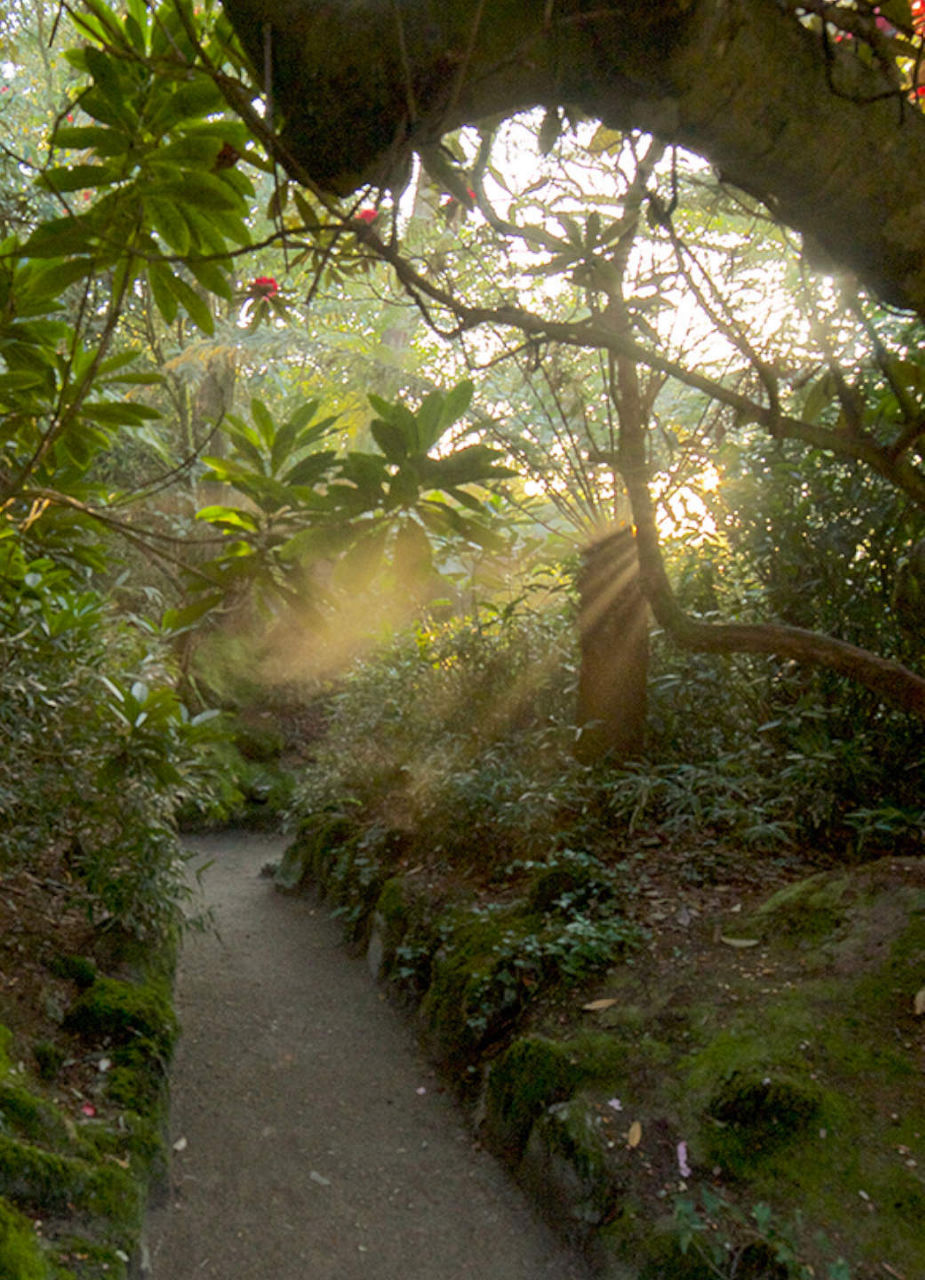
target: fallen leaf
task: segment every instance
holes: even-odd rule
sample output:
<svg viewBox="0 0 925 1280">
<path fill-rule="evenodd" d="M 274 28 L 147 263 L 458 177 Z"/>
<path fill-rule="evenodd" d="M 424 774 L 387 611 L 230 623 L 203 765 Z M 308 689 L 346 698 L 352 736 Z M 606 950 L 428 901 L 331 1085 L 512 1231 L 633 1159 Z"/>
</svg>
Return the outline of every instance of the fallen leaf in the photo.
<svg viewBox="0 0 925 1280">
<path fill-rule="evenodd" d="M 760 945 L 760 939 L 734 938 L 724 935 L 720 935 L 720 941 L 729 946 L 742 949 L 754 947 Z"/>
<path fill-rule="evenodd" d="M 916 1016 L 921 1016 L 925 1015 L 925 987 L 919 990 L 914 998 L 914 1012 Z"/>
<path fill-rule="evenodd" d="M 642 1128 L 641 1124 L 638 1120 L 632 1122 L 627 1133 L 626 1144 L 628 1148 L 635 1148 L 640 1144 L 642 1136 Z"/>
<path fill-rule="evenodd" d="M 173 1144 L 172 1149 L 176 1152 L 181 1152 L 187 1148 L 187 1138 L 184 1136 L 177 1139 Z"/>
<path fill-rule="evenodd" d="M 591 1001 L 581 1006 L 584 1011 L 600 1011 L 614 1006 L 618 1001 L 614 998 L 603 998 Z"/>
</svg>

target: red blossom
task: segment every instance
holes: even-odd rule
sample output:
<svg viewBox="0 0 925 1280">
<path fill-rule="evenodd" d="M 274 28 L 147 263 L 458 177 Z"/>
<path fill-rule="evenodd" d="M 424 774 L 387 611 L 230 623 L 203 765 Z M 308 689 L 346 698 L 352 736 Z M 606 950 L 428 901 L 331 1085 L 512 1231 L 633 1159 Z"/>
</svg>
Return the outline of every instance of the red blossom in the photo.
<svg viewBox="0 0 925 1280">
<path fill-rule="evenodd" d="M 261 276 L 254 279 L 251 284 L 251 293 L 256 296 L 261 297 L 270 297 L 278 294 L 278 285 L 276 279 L 272 277 Z"/>
<path fill-rule="evenodd" d="M 354 215 L 355 220 L 363 222 L 371 226 L 377 219 L 379 215 L 379 211 L 375 208 L 370 207 L 366 207 L 358 210 Z"/>
</svg>

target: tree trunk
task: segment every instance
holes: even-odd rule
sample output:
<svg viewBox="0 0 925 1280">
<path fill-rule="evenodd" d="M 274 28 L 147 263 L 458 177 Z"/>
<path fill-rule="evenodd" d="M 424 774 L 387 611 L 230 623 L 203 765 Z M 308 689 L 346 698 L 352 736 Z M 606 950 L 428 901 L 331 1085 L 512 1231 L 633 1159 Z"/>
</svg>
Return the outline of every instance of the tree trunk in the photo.
<svg viewBox="0 0 925 1280">
<path fill-rule="evenodd" d="M 882 70 L 857 54 L 857 42 L 834 44 L 803 24 L 778 0 L 440 0 L 224 0 L 225 8 L 270 95 L 276 119 L 283 118 L 280 159 L 296 177 L 343 195 L 366 183 L 400 183 L 412 150 L 431 148 L 441 135 L 461 125 L 535 106 L 577 106 L 615 128 L 639 127 L 702 154 L 730 181 L 761 199 L 780 218 L 811 238 L 831 259 L 853 270 L 887 302 L 925 314 L 925 121 Z"/>
<path fill-rule="evenodd" d="M 606 535 L 584 550 L 582 571 L 579 577 L 581 662 L 577 719 L 582 731 L 575 754 L 582 760 L 589 763 L 608 755 L 617 763 L 639 757 L 643 749 L 647 709 L 648 641 L 648 608 L 640 588 L 637 554 L 632 530 L 624 528 Z"/>
</svg>

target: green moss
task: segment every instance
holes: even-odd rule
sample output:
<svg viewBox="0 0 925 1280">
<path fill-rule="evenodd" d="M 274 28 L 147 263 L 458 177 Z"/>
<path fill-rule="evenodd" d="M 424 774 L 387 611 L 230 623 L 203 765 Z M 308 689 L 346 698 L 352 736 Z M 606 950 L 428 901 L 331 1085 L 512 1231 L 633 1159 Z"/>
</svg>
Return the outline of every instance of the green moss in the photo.
<svg viewBox="0 0 925 1280">
<path fill-rule="evenodd" d="M 107 1096 L 111 1101 L 124 1108 L 142 1113 L 158 1107 L 164 1101 L 167 1080 L 163 1060 L 157 1055 L 156 1046 L 149 1041 L 141 1041 L 125 1047 L 125 1051 L 117 1051 L 115 1064 L 107 1075 Z"/>
<path fill-rule="evenodd" d="M 509 1158 L 519 1157 L 525 1146 L 534 1122 L 551 1105 L 570 1098 L 585 1074 L 583 1066 L 566 1045 L 537 1036 L 530 1036 L 515 1041 L 492 1068 L 488 1078 L 486 1097 L 486 1121 L 491 1139 L 503 1149 Z"/>
<path fill-rule="evenodd" d="M 150 1042 L 153 1051 L 165 1060 L 169 1059 L 177 1032 L 176 1021 L 166 985 L 157 980 L 139 985 L 101 976 L 72 1006 L 65 1019 L 64 1028 L 91 1039 L 107 1038 L 116 1043 L 126 1043 L 140 1037 Z"/>
<path fill-rule="evenodd" d="M 82 990 L 91 986 L 97 977 L 97 967 L 93 960 L 83 956 L 62 954 L 53 957 L 48 963 L 48 970 L 56 976 L 75 982 Z"/>
<path fill-rule="evenodd" d="M 589 1226 L 600 1224 L 611 1210 L 617 1193 L 610 1171 L 602 1133 L 595 1113 L 583 1098 L 576 1097 L 547 1108 L 534 1124 L 527 1146 L 524 1168 L 528 1182 L 539 1177 L 554 1194 L 572 1227 L 579 1223 Z"/>
<path fill-rule="evenodd" d="M 0 1197 L 0 1275 L 5 1280 L 48 1280 L 49 1272 L 31 1222 L 14 1208 L 4 1199 Z"/>
<path fill-rule="evenodd" d="M 33 1046 L 33 1053 L 40 1078 L 45 1081 L 53 1081 L 58 1075 L 66 1059 L 66 1053 L 63 1048 L 51 1041 L 42 1040 L 36 1042 Z"/>
<path fill-rule="evenodd" d="M 31 1093 L 21 1086 L 8 1083 L 0 1084 L 0 1131 L 16 1134 L 30 1141 L 56 1145 L 66 1144 L 69 1140 L 69 1130 L 63 1115 L 56 1107 Z"/>
<path fill-rule="evenodd" d="M 753 927 L 762 937 L 798 941 L 817 942 L 829 935 L 840 925 L 846 914 L 853 878 L 848 875 L 833 876 L 829 873 L 820 873 L 785 887 L 773 894 L 755 913 L 750 923 L 742 925 L 747 934 Z"/>
<path fill-rule="evenodd" d="M 350 837 L 353 832 L 353 825 L 345 815 L 327 813 L 315 815 L 303 823 L 296 838 L 287 848 L 273 878 L 276 886 L 284 890 L 297 890 L 310 878 L 324 886 L 332 863 L 338 850 Z"/>
<path fill-rule="evenodd" d="M 138 1187 L 132 1177 L 122 1169 L 111 1165 L 96 1166 L 85 1159 L 49 1153 L 34 1146 L 0 1135 L 0 1193 L 17 1203 L 32 1207 L 43 1213 L 67 1214 L 75 1209 L 108 1218 L 115 1223 L 135 1222 L 140 1215 L 140 1199 Z"/>
<path fill-rule="evenodd" d="M 768 1077 L 735 1072 L 724 1081 L 709 1105 L 707 1115 L 715 1124 L 709 1128 L 709 1158 L 733 1174 L 740 1174 L 783 1145 L 802 1136 L 819 1116 L 822 1101 L 821 1092 L 809 1082 L 780 1073 Z"/>
<path fill-rule="evenodd" d="M 436 1050 L 450 1062 L 461 1066 L 476 1057 L 481 1046 L 497 1037 L 504 1026 L 511 1026 L 518 1007 L 519 994 L 513 974 L 509 985 L 497 980 L 500 944 L 506 930 L 517 923 L 515 911 L 505 911 L 488 915 L 456 910 L 436 926 L 446 940 L 432 960 L 430 985 L 421 1004 L 421 1014 Z"/>
<path fill-rule="evenodd" d="M 13 1035 L 9 1028 L 0 1023 L 0 1077 L 8 1073 L 11 1067 L 11 1056 L 13 1044 Z"/>
<path fill-rule="evenodd" d="M 402 877 L 396 876 L 387 880 L 381 888 L 376 902 L 375 911 L 380 920 L 383 948 L 386 955 L 392 954 L 401 941 L 409 925 L 411 914 L 411 909 Z"/>
<path fill-rule="evenodd" d="M 54 1280 L 126 1280 L 128 1273 L 127 1251 L 123 1248 L 99 1243 L 77 1235 L 58 1240 L 55 1251 L 58 1262 L 55 1267 Z"/>
</svg>

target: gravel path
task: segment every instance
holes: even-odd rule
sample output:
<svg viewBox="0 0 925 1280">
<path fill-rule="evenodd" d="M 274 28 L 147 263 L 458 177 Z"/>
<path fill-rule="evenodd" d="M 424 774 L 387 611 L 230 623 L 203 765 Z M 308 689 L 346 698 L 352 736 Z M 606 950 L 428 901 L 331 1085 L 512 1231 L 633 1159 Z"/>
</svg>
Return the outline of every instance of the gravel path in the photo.
<svg viewBox="0 0 925 1280">
<path fill-rule="evenodd" d="M 264 861 L 281 853 L 281 842 L 239 832 L 195 840 L 196 851 L 214 860 L 203 877 L 206 899 L 214 908 L 219 934 L 190 935 L 185 945 L 177 986 L 183 1032 L 172 1075 L 171 1139 L 174 1149 L 167 1202 L 150 1211 L 143 1273 L 151 1280 L 584 1280 L 588 1272 L 556 1242 L 497 1164 L 477 1147 L 406 1029 L 384 1001 L 362 962 L 346 956 L 337 925 L 311 900 L 281 896 L 258 873 Z"/>
</svg>

